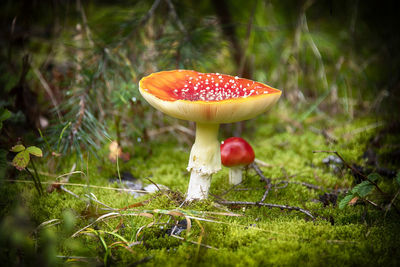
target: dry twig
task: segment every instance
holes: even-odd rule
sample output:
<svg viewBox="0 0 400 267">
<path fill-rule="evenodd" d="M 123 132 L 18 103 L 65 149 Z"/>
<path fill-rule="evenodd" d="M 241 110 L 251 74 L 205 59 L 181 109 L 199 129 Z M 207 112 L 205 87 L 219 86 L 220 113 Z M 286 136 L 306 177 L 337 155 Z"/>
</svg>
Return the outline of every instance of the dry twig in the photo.
<svg viewBox="0 0 400 267">
<path fill-rule="evenodd" d="M 266 187 L 266 189 L 259 203 L 260 203 L 260 204 L 264 202 L 272 186 L 271 184 L 267 184 Z"/>
<path fill-rule="evenodd" d="M 268 184 L 272 183 L 271 182 L 270 179 L 265 177 L 263 173 L 259 167 L 255 162 L 252 163 L 248 166 L 252 168 L 253 168 L 260 177 L 260 179 Z"/>
<path fill-rule="evenodd" d="M 310 217 L 310 218 L 315 219 L 315 218 L 311 213 L 310 211 L 303 209 L 299 207 L 284 205 L 275 204 L 267 203 L 254 202 L 236 201 L 220 201 L 217 203 L 225 205 L 240 205 L 259 206 L 265 206 L 271 208 L 279 208 L 282 210 L 284 209 L 289 210 L 293 210 L 301 212 L 305 214 Z"/>
</svg>

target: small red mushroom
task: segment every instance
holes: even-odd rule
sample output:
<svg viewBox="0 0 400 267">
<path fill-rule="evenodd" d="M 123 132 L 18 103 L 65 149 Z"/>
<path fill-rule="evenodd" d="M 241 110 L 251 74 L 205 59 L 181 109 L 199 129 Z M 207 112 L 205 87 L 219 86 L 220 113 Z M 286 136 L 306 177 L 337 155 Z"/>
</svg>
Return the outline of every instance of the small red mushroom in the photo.
<svg viewBox="0 0 400 267">
<path fill-rule="evenodd" d="M 222 142 L 220 147 L 221 153 L 221 162 L 224 166 L 229 167 L 229 183 L 234 185 L 238 184 L 242 182 L 242 172 L 243 168 L 253 162 L 255 158 L 255 154 L 250 144 L 242 138 L 238 137 L 231 137 Z"/>
</svg>

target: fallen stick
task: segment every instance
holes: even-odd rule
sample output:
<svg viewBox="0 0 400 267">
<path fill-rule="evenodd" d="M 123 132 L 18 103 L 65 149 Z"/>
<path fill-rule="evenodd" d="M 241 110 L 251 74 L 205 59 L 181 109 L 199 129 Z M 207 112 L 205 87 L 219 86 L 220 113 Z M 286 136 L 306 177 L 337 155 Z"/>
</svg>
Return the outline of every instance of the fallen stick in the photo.
<svg viewBox="0 0 400 267">
<path fill-rule="evenodd" d="M 306 210 L 299 207 L 284 205 L 274 204 L 257 202 L 253 202 L 235 201 L 218 201 L 217 203 L 225 205 L 238 205 L 257 206 L 265 206 L 271 208 L 277 208 L 289 210 L 293 210 L 301 212 L 305 214 L 311 218 L 314 219 L 316 218 L 311 214 L 311 212 Z"/>
</svg>

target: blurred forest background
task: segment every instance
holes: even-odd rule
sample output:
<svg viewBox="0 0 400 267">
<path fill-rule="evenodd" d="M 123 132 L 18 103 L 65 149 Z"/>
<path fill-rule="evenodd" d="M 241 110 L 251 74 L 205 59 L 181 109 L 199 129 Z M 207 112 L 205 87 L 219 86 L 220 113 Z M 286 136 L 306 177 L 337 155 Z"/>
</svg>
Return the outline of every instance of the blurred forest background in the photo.
<svg viewBox="0 0 400 267">
<path fill-rule="evenodd" d="M 0 145 L 6 149 L 21 138 L 39 138 L 38 128 L 48 138 L 47 143 L 56 154 L 69 151 L 94 150 L 108 135 L 126 145 L 145 142 L 149 138 L 148 127 L 156 128 L 175 123 L 174 119 L 165 117 L 144 103 L 138 93 L 138 81 L 144 76 L 156 71 L 172 69 L 193 69 L 203 72 L 219 72 L 253 79 L 283 90 L 281 102 L 294 108 L 296 115 L 294 124 L 299 125 L 312 114 L 318 114 L 328 119 L 338 115 L 352 120 L 355 116 L 374 115 L 385 118 L 392 130 L 398 129 L 400 96 L 400 57 L 398 51 L 400 46 L 398 13 L 400 9 L 397 1 L 311 1 L 269 1 L 265 0 L 243 1 L 212 0 L 204 1 L 191 0 L 119 1 L 23 1 L 6 0 L 1 2 L 0 19 L 0 68 L 1 108 L 12 112 L 11 118 L 5 122 Z M 241 135 L 242 124 L 233 129 L 227 128 L 228 134 Z"/>
</svg>

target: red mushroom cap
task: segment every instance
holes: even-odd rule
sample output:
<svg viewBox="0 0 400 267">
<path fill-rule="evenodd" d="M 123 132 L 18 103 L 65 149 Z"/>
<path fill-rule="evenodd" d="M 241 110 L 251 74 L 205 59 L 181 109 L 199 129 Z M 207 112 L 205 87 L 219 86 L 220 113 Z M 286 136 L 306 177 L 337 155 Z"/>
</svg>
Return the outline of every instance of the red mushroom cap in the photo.
<svg viewBox="0 0 400 267">
<path fill-rule="evenodd" d="M 255 153 L 250 144 L 243 139 L 239 137 L 232 137 L 227 139 L 222 143 L 220 148 L 221 150 L 221 161 L 224 166 L 229 167 L 247 165 L 253 162 L 255 158 Z"/>
<path fill-rule="evenodd" d="M 139 90 L 143 97 L 153 106 L 157 109 L 171 116 L 181 119 L 206 123 L 227 123 L 250 119 L 264 112 L 278 100 L 281 95 L 281 91 L 264 84 L 246 79 L 218 73 L 202 73 L 191 70 L 173 70 L 171 71 L 163 71 L 155 73 L 141 79 L 139 83 Z"/>
</svg>

